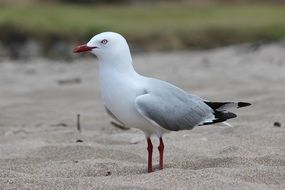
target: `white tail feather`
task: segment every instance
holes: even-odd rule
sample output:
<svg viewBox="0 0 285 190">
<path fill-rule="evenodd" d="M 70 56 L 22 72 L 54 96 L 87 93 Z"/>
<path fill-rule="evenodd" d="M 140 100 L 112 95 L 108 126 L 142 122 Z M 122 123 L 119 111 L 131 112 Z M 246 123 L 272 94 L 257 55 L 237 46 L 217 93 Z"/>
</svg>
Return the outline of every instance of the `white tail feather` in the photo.
<svg viewBox="0 0 285 190">
<path fill-rule="evenodd" d="M 226 126 L 233 128 L 233 126 L 227 122 L 222 122 L 222 124 L 224 124 Z"/>
<path fill-rule="evenodd" d="M 221 106 L 216 109 L 218 111 L 227 111 L 228 109 L 237 108 L 238 108 L 238 103 L 232 102 L 228 103 L 227 103 Z"/>
</svg>

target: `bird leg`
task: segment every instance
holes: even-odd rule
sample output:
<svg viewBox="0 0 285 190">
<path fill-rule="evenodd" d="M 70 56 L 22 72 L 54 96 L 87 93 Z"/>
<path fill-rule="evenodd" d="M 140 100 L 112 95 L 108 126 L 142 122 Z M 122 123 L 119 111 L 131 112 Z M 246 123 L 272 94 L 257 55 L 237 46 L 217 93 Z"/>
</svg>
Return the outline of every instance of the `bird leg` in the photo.
<svg viewBox="0 0 285 190">
<path fill-rule="evenodd" d="M 148 155 L 148 173 L 153 172 L 152 165 L 152 158 L 153 146 L 150 138 L 148 136 L 147 141 L 147 143 L 148 147 L 147 145 Z"/>
<path fill-rule="evenodd" d="M 161 136 L 159 140 L 160 142 L 160 143 L 158 147 L 159 153 L 159 169 L 162 170 L 163 168 L 163 159 L 164 145 L 162 137 Z"/>
</svg>

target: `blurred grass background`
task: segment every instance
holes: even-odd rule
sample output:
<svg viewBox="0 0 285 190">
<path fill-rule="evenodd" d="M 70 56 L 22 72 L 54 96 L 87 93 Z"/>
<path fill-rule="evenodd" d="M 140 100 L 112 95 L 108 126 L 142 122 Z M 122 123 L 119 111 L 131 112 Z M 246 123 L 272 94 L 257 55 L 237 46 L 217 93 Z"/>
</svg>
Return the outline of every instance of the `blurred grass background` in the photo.
<svg viewBox="0 0 285 190">
<path fill-rule="evenodd" d="M 146 51 L 161 50 L 178 50 L 204 48 L 209 48 L 247 42 L 266 42 L 281 39 L 285 37 L 285 2 L 278 0 L 265 1 L 249 0 L 232 0 L 228 1 L 218 0 L 213 1 L 205 0 L 197 1 L 193 0 L 169 1 L 150 0 L 146 1 L 130 0 L 93 1 L 89 0 L 78 1 L 74 0 L 0 0 L 0 42 L 3 49 L 8 47 L 8 52 L 15 49 L 15 46 L 22 45 L 31 40 L 40 44 L 43 56 L 54 56 L 53 49 L 59 47 L 68 51 L 68 44 L 74 44 L 88 41 L 93 35 L 105 31 L 113 31 L 118 32 L 126 36 L 128 40 L 136 50 Z"/>
</svg>

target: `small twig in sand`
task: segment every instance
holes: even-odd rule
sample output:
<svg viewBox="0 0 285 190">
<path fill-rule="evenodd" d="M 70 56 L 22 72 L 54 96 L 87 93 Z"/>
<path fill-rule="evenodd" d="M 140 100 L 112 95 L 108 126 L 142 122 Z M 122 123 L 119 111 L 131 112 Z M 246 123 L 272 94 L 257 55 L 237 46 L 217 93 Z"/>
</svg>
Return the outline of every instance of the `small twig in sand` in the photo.
<svg viewBox="0 0 285 190">
<path fill-rule="evenodd" d="M 68 125 L 66 123 L 62 122 L 57 124 L 53 124 L 50 126 L 59 127 L 67 127 Z"/>
<path fill-rule="evenodd" d="M 111 121 L 110 124 L 111 124 L 115 127 L 119 128 L 123 130 L 127 130 L 130 128 L 125 127 L 125 126 L 113 121 Z"/>
<path fill-rule="evenodd" d="M 60 85 L 73 84 L 77 84 L 81 83 L 81 78 L 71 78 L 69 79 L 62 79 L 57 81 L 58 84 Z"/>
<path fill-rule="evenodd" d="M 80 119 L 80 114 L 77 114 L 77 129 L 80 133 L 81 132 Z"/>
<path fill-rule="evenodd" d="M 80 119 L 80 114 L 77 114 L 77 131 L 80 132 L 81 132 Z M 81 143 L 84 141 L 80 139 L 79 139 L 75 141 L 77 142 L 75 143 Z"/>
</svg>

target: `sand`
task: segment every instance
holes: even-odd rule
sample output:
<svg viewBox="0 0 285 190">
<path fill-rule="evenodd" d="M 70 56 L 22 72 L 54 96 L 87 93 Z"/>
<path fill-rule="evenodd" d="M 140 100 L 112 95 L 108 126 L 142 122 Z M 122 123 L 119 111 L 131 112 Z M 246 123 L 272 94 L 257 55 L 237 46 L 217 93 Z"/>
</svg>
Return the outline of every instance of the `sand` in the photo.
<svg viewBox="0 0 285 190">
<path fill-rule="evenodd" d="M 233 128 L 216 125 L 201 127 L 188 131 L 173 132 L 164 136 L 165 146 L 165 170 L 158 170 L 158 152 L 155 148 L 154 156 L 155 172 L 148 174 L 146 144 L 143 133 L 135 129 L 125 130 L 117 128 L 110 124 L 111 119 L 105 112 L 101 101 L 98 80 L 98 61 L 91 58 L 80 59 L 68 64 L 63 62 L 39 59 L 27 62 L 3 60 L 0 64 L 0 189 L 194 189 L 285 189 L 285 43 L 277 43 L 259 46 L 245 45 L 193 52 L 153 53 L 134 55 L 135 68 L 139 73 L 169 81 L 190 92 L 209 100 L 218 101 L 247 101 L 252 103 L 251 107 L 237 110 L 238 118 L 231 120 Z M 76 129 L 76 115 L 81 114 L 81 134 Z M 84 142 L 75 142 L 80 139 Z"/>
</svg>

